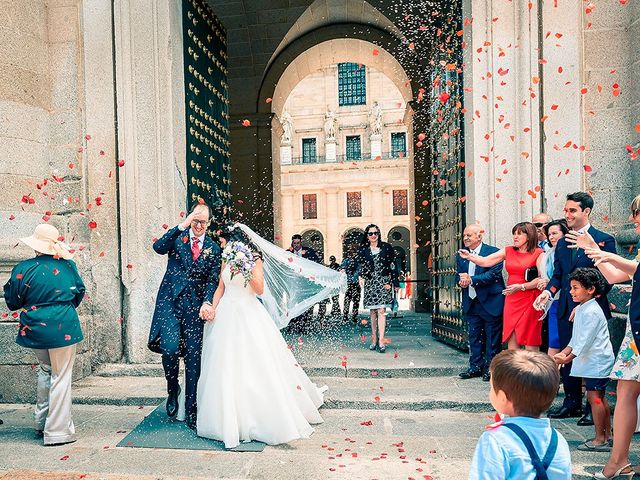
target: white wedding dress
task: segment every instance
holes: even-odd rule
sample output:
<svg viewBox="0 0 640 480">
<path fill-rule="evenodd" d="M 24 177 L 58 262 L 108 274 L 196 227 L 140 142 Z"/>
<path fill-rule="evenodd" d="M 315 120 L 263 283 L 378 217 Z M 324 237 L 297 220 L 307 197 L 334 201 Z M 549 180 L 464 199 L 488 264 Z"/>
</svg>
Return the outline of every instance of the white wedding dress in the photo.
<svg viewBox="0 0 640 480">
<path fill-rule="evenodd" d="M 310 424 L 318 424 L 324 422 L 317 409 L 323 404 L 323 391 L 314 384 L 298 364 L 277 327 L 249 284 L 245 287 L 242 275 L 235 275 L 232 280 L 229 269 L 225 268 L 221 275 L 226 289 L 216 309 L 215 321 L 206 323 L 204 328 L 201 370 L 197 392 L 197 435 L 222 441 L 227 449 L 235 447 L 241 442 L 255 440 L 272 445 L 286 443 L 299 438 L 308 438 L 314 431 Z"/>
</svg>

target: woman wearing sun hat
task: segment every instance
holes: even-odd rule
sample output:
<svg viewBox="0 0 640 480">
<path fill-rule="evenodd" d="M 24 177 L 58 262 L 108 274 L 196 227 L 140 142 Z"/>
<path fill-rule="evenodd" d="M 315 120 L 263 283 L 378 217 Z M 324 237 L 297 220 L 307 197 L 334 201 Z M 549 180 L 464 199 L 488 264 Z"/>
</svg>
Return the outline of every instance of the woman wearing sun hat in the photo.
<svg viewBox="0 0 640 480">
<path fill-rule="evenodd" d="M 56 228 L 48 224 L 39 224 L 33 234 L 20 240 L 35 251 L 36 257 L 21 262 L 13 268 L 10 279 L 4 286 L 4 295 L 7 306 L 12 310 L 20 310 L 19 329 L 16 341 L 21 346 L 32 349 L 39 361 L 35 414 L 36 432 L 43 435 L 45 445 L 56 445 L 75 441 L 75 430 L 71 414 L 71 390 L 72 372 L 77 343 L 84 339 L 76 309 L 82 300 L 85 292 L 85 287 L 67 246 L 59 240 L 60 236 Z"/>
</svg>

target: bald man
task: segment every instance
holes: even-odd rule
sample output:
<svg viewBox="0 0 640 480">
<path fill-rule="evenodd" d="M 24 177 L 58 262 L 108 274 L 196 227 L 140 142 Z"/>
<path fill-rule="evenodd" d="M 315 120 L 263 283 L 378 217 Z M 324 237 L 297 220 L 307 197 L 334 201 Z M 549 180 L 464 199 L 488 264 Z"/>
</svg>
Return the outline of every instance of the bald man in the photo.
<svg viewBox="0 0 640 480">
<path fill-rule="evenodd" d="M 459 378 L 466 379 L 482 376 L 484 381 L 490 381 L 489 366 L 494 356 L 501 351 L 502 323 L 502 318 L 504 303 L 504 296 L 502 292 L 505 288 L 502 275 L 503 261 L 490 268 L 479 267 L 457 255 L 456 259 L 458 284 L 462 288 L 463 312 L 468 325 L 469 355 L 469 368 L 459 374 Z M 480 225 L 474 224 L 466 227 L 463 233 L 464 248 L 477 255 L 487 256 L 499 250 L 482 242 L 484 231 Z"/>
</svg>

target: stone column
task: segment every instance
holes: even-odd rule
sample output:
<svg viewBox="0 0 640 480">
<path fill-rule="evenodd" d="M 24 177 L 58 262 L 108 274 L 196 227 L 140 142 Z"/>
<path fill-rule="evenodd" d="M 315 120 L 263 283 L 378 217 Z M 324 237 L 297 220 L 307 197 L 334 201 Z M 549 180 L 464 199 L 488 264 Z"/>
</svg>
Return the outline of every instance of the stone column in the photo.
<svg viewBox="0 0 640 480">
<path fill-rule="evenodd" d="M 76 222 L 77 230 L 86 232 L 90 248 L 83 252 L 83 257 L 90 266 L 91 276 L 96 288 L 89 290 L 92 310 L 91 329 L 88 345 L 93 351 L 93 363 L 121 361 L 124 351 L 122 330 L 127 325 L 123 318 L 123 292 L 121 277 L 124 267 L 120 253 L 120 199 L 118 195 L 118 182 L 121 172 L 129 168 L 127 156 L 120 156 L 116 142 L 116 117 L 114 101 L 115 91 L 113 65 L 103 59 L 113 57 L 112 4 L 99 0 L 89 0 L 82 3 L 82 8 L 70 7 L 60 7 L 61 11 L 57 13 L 58 18 L 74 18 L 78 11 L 83 14 L 80 24 L 84 26 L 82 33 L 83 46 L 81 50 L 83 66 L 82 91 L 84 99 L 84 149 L 82 154 L 87 174 L 86 191 L 87 201 L 92 207 L 87 217 L 79 217 Z M 87 226 L 89 219 L 96 222 L 97 228 L 90 230 Z M 123 167 L 117 166 L 120 159 L 126 160 Z M 72 50 L 68 55 L 77 55 Z"/>
<path fill-rule="evenodd" d="M 181 3 L 168 0 L 149 2 L 142 0 L 122 0 L 114 4 L 116 77 L 118 124 L 118 145 L 119 157 L 125 160 L 125 166 L 120 172 L 121 249 L 122 279 L 125 290 L 124 315 L 127 359 L 133 362 L 158 361 L 160 356 L 150 353 L 146 347 L 149 329 L 159 284 L 166 266 L 166 258 L 155 254 L 151 248 L 152 238 L 164 234 L 161 224 L 176 225 L 180 219 L 179 212 L 186 209 L 185 120 Z"/>
<path fill-rule="evenodd" d="M 500 245 L 509 244 L 511 226 L 518 221 L 527 220 L 543 208 L 541 200 L 541 156 L 544 152 L 540 139 L 540 126 L 550 108 L 541 103 L 539 60 L 539 42 L 538 3 L 466 0 L 464 4 L 464 16 L 473 19 L 473 25 L 465 27 L 465 84 L 469 86 L 465 94 L 465 160 L 467 171 L 472 171 L 472 176 L 467 178 L 467 224 L 479 221 L 487 228 L 489 241 Z M 564 189 L 574 188 L 568 183 Z"/>
<path fill-rule="evenodd" d="M 326 229 L 325 246 L 327 253 L 325 260 L 328 264 L 328 256 L 335 255 L 341 251 L 340 244 L 340 234 L 338 218 L 339 218 L 338 203 L 338 196 L 339 190 L 336 188 L 330 188 L 325 190 L 326 198 Z"/>
<path fill-rule="evenodd" d="M 270 240 L 274 238 L 274 219 L 272 215 L 274 196 L 274 187 L 279 188 L 280 177 L 279 173 L 280 169 L 279 165 L 273 165 L 274 153 L 272 145 L 272 121 L 273 113 L 262 112 L 260 113 L 244 114 L 240 113 L 231 115 L 230 123 L 231 135 L 230 141 L 233 146 L 233 156 L 231 164 L 232 192 L 234 200 L 234 209 L 239 220 L 251 222 L 252 228 L 263 237 Z M 242 127 L 242 119 L 249 119 L 251 127 Z"/>
<path fill-rule="evenodd" d="M 276 234 L 276 237 L 280 236 L 280 242 L 276 241 L 277 244 L 279 244 L 285 248 L 288 248 L 291 235 L 290 227 L 285 228 L 285 218 L 289 225 L 294 222 L 295 217 L 294 206 L 294 192 L 283 192 L 281 195 L 281 222 L 279 225 L 279 230 Z"/>
<path fill-rule="evenodd" d="M 542 136 L 544 140 L 544 167 L 543 186 L 544 202 L 543 209 L 556 218 L 561 218 L 567 192 L 582 190 L 582 167 L 584 138 L 583 137 L 583 96 L 580 92 L 583 80 L 583 67 L 582 52 L 583 48 L 582 11 L 586 6 L 573 2 L 563 2 L 562 8 L 555 8 L 553 2 L 543 2 L 543 19 L 542 32 L 553 32 L 550 36 L 544 40 L 542 47 L 542 55 L 546 61 L 544 65 L 542 78 L 545 120 L 542 125 Z M 596 85 L 590 82 L 586 86 L 592 90 L 592 95 L 596 95 Z M 557 38 L 556 33 L 561 33 L 561 37 Z"/>
<path fill-rule="evenodd" d="M 384 197 L 383 188 L 379 186 L 372 186 L 370 191 L 371 199 L 371 213 L 372 223 L 377 224 L 380 228 L 382 233 L 384 230 Z"/>
</svg>

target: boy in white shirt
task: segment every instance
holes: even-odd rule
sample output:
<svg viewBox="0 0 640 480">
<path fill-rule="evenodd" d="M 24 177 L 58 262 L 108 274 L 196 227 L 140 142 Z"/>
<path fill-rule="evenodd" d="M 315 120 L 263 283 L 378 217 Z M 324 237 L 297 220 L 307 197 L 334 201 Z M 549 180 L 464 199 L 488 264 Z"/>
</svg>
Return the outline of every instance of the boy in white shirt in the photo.
<svg viewBox="0 0 640 480">
<path fill-rule="evenodd" d="M 571 295 L 574 301 L 580 304 L 575 309 L 572 337 L 567 347 L 553 357 L 556 363 L 563 365 L 572 361 L 571 376 L 585 378 L 587 398 L 592 409 L 595 432 L 595 438 L 577 446 L 578 450 L 608 452 L 612 449 L 610 443 L 611 433 L 610 408 L 605 395 L 610 374 L 615 360 L 610 340 L 607 321 L 604 314 L 595 297 L 603 293 L 607 282 L 596 268 L 579 268 L 570 274 Z"/>
</svg>

